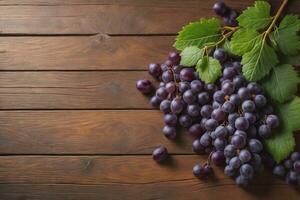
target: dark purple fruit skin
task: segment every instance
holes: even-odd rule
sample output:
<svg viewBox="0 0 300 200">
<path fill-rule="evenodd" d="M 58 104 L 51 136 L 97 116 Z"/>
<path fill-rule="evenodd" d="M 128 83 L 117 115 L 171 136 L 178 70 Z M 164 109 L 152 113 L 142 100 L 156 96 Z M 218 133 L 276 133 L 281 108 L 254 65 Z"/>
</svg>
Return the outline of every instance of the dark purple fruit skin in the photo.
<svg viewBox="0 0 300 200">
<path fill-rule="evenodd" d="M 153 151 L 153 152 L 152 156 L 155 161 L 159 163 L 163 162 L 164 161 L 168 158 L 168 150 L 165 148 L 167 147 L 161 146 L 157 148 Z"/>
<path fill-rule="evenodd" d="M 222 17 L 225 17 L 228 13 L 229 9 L 224 2 L 220 1 L 221 2 L 217 2 L 213 5 L 213 9 L 216 14 Z"/>
<path fill-rule="evenodd" d="M 149 74 L 155 77 L 156 78 L 157 78 L 162 75 L 162 71 L 163 72 L 161 68 L 160 64 L 152 63 L 150 65 L 149 63 L 148 70 Z"/>
<path fill-rule="evenodd" d="M 152 92 L 153 88 L 153 87 L 150 81 L 148 80 L 138 80 L 136 83 L 136 87 L 140 92 L 144 94 L 148 94 Z"/>
</svg>

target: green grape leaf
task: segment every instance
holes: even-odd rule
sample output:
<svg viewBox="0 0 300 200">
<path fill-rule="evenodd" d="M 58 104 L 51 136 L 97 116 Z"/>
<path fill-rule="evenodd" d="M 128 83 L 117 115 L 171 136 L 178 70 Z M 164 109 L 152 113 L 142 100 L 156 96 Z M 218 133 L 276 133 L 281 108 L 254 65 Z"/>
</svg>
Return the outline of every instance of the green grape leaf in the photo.
<svg viewBox="0 0 300 200">
<path fill-rule="evenodd" d="M 219 77 L 222 73 L 221 66 L 218 60 L 214 59 L 214 58 L 206 56 L 199 60 L 196 66 L 197 71 L 201 80 L 205 82 L 206 84 L 210 83 L 214 83 Z"/>
<path fill-rule="evenodd" d="M 202 48 L 205 44 L 209 43 L 213 43 L 217 42 L 220 38 L 221 37 L 220 28 L 220 23 L 218 19 L 214 18 L 210 19 L 201 19 L 200 21 L 191 23 L 183 27 L 183 29 L 179 32 L 175 42 L 173 46 L 178 50 L 182 50 L 187 47 L 190 46 L 196 46 L 200 48 Z"/>
<path fill-rule="evenodd" d="M 295 97 L 294 99 L 284 104 L 276 104 L 276 108 L 280 121 L 280 126 L 271 138 L 265 140 L 265 146 L 268 151 L 278 163 L 287 158 L 294 149 L 295 145 L 295 140 L 293 135 L 293 131 L 300 129 L 300 123 L 299 125 L 300 117 L 300 97 Z"/>
<path fill-rule="evenodd" d="M 270 38 L 272 42 L 272 43 L 276 43 L 276 46 L 278 46 L 282 53 L 286 55 L 293 55 L 297 54 L 298 50 L 300 50 L 300 37 L 298 36 L 298 32 L 300 29 L 300 21 L 297 16 L 293 15 L 286 15 L 281 22 L 278 28 L 270 34 Z"/>
<path fill-rule="evenodd" d="M 250 7 L 249 7 L 245 10 L 242 13 L 237 19 L 241 27 L 249 28 L 253 29 L 258 30 L 265 28 L 271 22 L 272 18 L 270 15 L 270 9 L 271 7 L 269 3 L 264 1 L 256 1 L 254 6 Z"/>
<path fill-rule="evenodd" d="M 227 39 L 226 38 L 222 46 L 222 47 L 229 55 L 233 55 L 235 53 L 233 53 L 230 45 L 230 41 Z"/>
<path fill-rule="evenodd" d="M 286 64 L 282 64 L 273 68 L 270 74 L 261 81 L 262 85 L 271 97 L 274 100 L 278 102 L 282 103 L 293 98 L 296 91 L 297 91 L 297 87 L 300 80 L 297 74 L 297 71 L 290 65 Z"/>
<path fill-rule="evenodd" d="M 288 120 L 289 126 L 291 129 L 291 130 L 295 131 L 300 130 L 300 99 L 297 95 L 293 100 L 289 102 L 288 111 L 284 117 Z"/>
<path fill-rule="evenodd" d="M 260 80 L 266 76 L 274 66 L 278 63 L 278 59 L 276 54 L 273 48 L 272 48 L 262 40 L 262 41 L 256 44 L 252 50 L 248 52 L 243 55 L 241 63 L 243 64 L 243 74 L 248 81 L 256 81 Z"/>
<path fill-rule="evenodd" d="M 241 55 L 240 56 L 250 51 L 254 47 L 256 43 L 260 43 L 262 40 L 262 35 L 255 30 L 253 29 L 247 29 L 244 28 L 240 29 L 236 32 L 232 36 L 230 44 L 232 52 L 237 55 Z"/>
<path fill-rule="evenodd" d="M 196 65 L 200 58 L 203 57 L 204 50 L 199 48 L 196 46 L 189 46 L 191 47 L 186 47 L 181 53 L 181 59 L 180 64 L 184 66 L 192 66 Z"/>
<path fill-rule="evenodd" d="M 272 156 L 277 163 L 278 163 L 287 158 L 294 149 L 295 147 L 295 139 L 292 131 L 288 129 L 283 127 L 284 128 L 280 128 L 270 139 L 265 140 L 265 146 L 267 150 Z"/>
<path fill-rule="evenodd" d="M 296 54 L 298 55 L 286 56 L 280 56 L 280 62 L 283 63 L 290 64 L 294 66 L 300 66 L 300 54 Z"/>
</svg>

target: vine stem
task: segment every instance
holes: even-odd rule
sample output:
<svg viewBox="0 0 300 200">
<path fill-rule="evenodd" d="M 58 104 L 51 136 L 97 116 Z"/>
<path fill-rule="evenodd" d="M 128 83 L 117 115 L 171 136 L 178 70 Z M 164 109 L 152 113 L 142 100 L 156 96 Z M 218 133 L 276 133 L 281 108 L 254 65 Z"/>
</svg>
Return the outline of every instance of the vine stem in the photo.
<svg viewBox="0 0 300 200">
<path fill-rule="evenodd" d="M 272 29 L 274 26 L 277 20 L 281 14 L 284 8 L 288 2 L 288 0 L 283 0 L 283 1 L 278 10 L 271 23 L 267 30 L 264 33 L 264 37 L 263 39 L 265 40 L 267 36 L 272 30 Z"/>
</svg>

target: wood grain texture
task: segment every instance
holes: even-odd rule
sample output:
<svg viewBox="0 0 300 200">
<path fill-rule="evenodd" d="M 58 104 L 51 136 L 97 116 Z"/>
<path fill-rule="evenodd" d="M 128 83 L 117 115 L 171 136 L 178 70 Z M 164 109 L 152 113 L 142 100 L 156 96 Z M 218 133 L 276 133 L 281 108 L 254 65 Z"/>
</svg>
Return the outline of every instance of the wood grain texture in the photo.
<svg viewBox="0 0 300 200">
<path fill-rule="evenodd" d="M 164 144 L 172 154 L 193 154 L 191 146 L 192 140 L 187 134 L 187 132 L 182 130 L 178 132 L 178 139 L 174 141 L 169 140 L 162 134 L 163 122 L 163 114 L 159 111 L 149 111 L 145 110 L 137 111 L 125 111 L 26 111 L 0 112 L 0 154 L 151 154 L 154 148 L 162 144 Z"/>
<path fill-rule="evenodd" d="M 32 72 L 0 72 L 0 109 L 129 109 L 151 109 L 148 98 L 137 91 L 135 84 L 138 79 L 149 79 L 155 82 L 146 71 L 138 72 L 132 71 L 106 72 L 108 71 L 99 72 L 41 72 L 36 71 Z"/>
<path fill-rule="evenodd" d="M 196 163 L 204 161 L 203 157 L 195 156 L 174 156 L 165 165 L 159 165 L 152 161 L 151 156 L 133 156 L 111 157 L 104 156 L 60 157 L 26 156 L 28 157 L 11 156 L 0 158 L 0 197 L 7 199 L 115 199 L 221 199 L 236 199 L 236 198 L 249 200 L 260 199 L 269 200 L 286 198 L 292 200 L 298 199 L 299 193 L 291 187 L 285 184 L 281 181 L 271 176 L 268 170 L 259 176 L 246 191 L 236 186 L 234 182 L 229 178 L 224 176 L 222 170 L 215 168 L 215 174 L 214 178 L 206 180 L 199 180 L 194 178 L 191 172 L 192 166 Z"/>
<path fill-rule="evenodd" d="M 61 3 L 55 1 L 47 5 L 46 1 L 25 1 L 25 3 L 20 3 L 23 1 L 2 1 L 1 3 L 5 5 L 0 7 L 1 16 L 0 20 L 1 34 L 95 34 L 99 33 L 106 34 L 149 34 L 172 33 L 177 33 L 181 27 L 191 21 L 197 20 L 201 17 L 209 17 L 213 16 L 212 7 L 214 0 L 202 1 L 195 0 L 186 2 L 177 0 L 164 2 L 158 1 L 147 3 L 148 1 L 131 0 L 131 1 L 124 3 L 126 1 L 119 1 L 107 3 L 109 1 L 99 1 L 100 6 L 96 1 L 74 1 L 74 4 L 85 4 L 83 5 L 72 5 L 73 0 L 66 3 Z M 228 1 L 229 5 L 237 9 L 243 9 L 249 5 L 253 5 L 253 0 L 245 1 Z M 292 1 L 289 7 L 291 12 L 297 12 L 300 4 L 299 1 Z M 277 6 L 281 1 L 277 0 L 272 3 Z"/>
<path fill-rule="evenodd" d="M 174 36 L 136 37 L 111 37 L 103 35 L 95 35 L 97 36 L 65 37 L 0 37 L 0 70 L 142 70 L 146 70 L 149 63 L 154 62 L 164 62 L 168 52 L 172 49 L 172 45 L 174 41 Z"/>
</svg>

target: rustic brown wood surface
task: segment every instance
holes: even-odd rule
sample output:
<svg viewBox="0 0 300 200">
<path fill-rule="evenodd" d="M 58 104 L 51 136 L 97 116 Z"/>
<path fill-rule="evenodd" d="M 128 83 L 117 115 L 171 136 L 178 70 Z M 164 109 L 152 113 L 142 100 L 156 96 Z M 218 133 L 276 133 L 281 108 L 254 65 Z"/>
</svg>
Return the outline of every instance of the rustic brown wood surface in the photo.
<svg viewBox="0 0 300 200">
<path fill-rule="evenodd" d="M 167 53 L 172 49 L 172 44 L 176 34 L 184 24 L 202 17 L 209 17 L 213 15 L 211 8 L 216 0 L 66 0 L 1 0 L 0 5 L 0 169 L 0 200 L 91 200 L 180 199 L 205 199 L 209 200 L 222 199 L 265 200 L 300 199 L 300 192 L 272 176 L 268 169 L 257 178 L 247 190 L 237 187 L 231 179 L 225 177 L 221 169 L 216 168 L 214 177 L 205 181 L 195 179 L 190 171 L 193 165 L 206 159 L 205 155 L 194 155 L 191 149 L 192 139 L 187 136 L 186 131 L 181 130 L 179 138 L 174 142 L 167 140 L 162 134 L 162 114 L 149 106 L 148 99 L 135 90 L 135 80 L 142 78 L 152 79 L 146 71 L 148 62 L 163 62 Z M 171 154 L 171 159 L 163 165 L 159 165 L 152 161 L 151 156 L 152 149 L 161 144 L 165 144 Z M 225 0 L 229 5 L 238 9 L 242 9 L 252 4 L 255 0 Z M 300 1 L 291 0 L 286 11 L 299 14 Z M 274 7 L 278 7 L 280 0 L 270 0 Z M 299 134 L 297 140 L 299 145 L 300 139 Z"/>
</svg>

